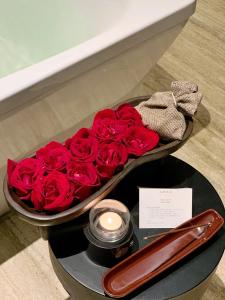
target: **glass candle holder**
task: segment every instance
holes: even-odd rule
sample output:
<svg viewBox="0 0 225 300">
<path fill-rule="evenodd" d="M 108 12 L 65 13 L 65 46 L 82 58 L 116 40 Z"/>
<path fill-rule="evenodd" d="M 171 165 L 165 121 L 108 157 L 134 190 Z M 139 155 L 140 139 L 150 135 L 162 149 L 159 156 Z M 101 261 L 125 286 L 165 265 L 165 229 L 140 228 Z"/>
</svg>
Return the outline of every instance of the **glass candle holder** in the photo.
<svg viewBox="0 0 225 300">
<path fill-rule="evenodd" d="M 129 251 L 133 243 L 133 228 L 131 220 L 130 213 L 127 207 L 122 203 L 116 200 L 110 199 L 105 199 L 100 202 L 95 206 L 91 210 L 89 216 L 89 225 L 84 229 L 84 233 L 88 241 L 87 255 L 90 259 L 96 263 L 109 267 L 113 265 L 123 258 Z"/>
<path fill-rule="evenodd" d="M 109 199 L 105 199 L 92 208 L 89 215 L 90 229 L 91 233 L 98 239 L 102 241 L 109 242 L 116 242 L 122 239 L 127 233 L 129 228 L 130 220 L 130 214 L 128 208 L 122 203 L 116 200 Z"/>
</svg>

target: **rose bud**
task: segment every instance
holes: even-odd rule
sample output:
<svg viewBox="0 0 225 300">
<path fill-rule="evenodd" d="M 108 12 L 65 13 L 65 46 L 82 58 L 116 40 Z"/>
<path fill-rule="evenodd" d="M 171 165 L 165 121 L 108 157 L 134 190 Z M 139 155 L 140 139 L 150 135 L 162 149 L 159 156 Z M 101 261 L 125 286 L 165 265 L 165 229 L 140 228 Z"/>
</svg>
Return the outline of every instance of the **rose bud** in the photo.
<svg viewBox="0 0 225 300">
<path fill-rule="evenodd" d="M 142 118 L 138 111 L 132 106 L 129 104 L 122 104 L 117 108 L 116 113 L 117 119 L 122 120 L 128 121 L 127 122 L 128 126 L 143 126 Z"/>
<path fill-rule="evenodd" d="M 106 119 L 102 119 L 104 120 L 99 120 L 93 123 L 92 131 L 96 138 L 101 141 L 120 141 L 122 138 L 124 134 L 124 130 L 125 132 L 127 128 L 127 122 L 122 120 L 116 120 Z"/>
<path fill-rule="evenodd" d="M 159 140 L 159 136 L 158 133 L 152 130 L 148 129 L 143 126 L 135 126 L 128 128 L 128 129 L 125 134 L 123 139 L 123 143 L 124 143 L 128 152 L 128 154 L 132 154 L 138 156 L 140 156 L 154 148 L 158 144 Z"/>
<path fill-rule="evenodd" d="M 75 193 L 75 198 L 81 201 L 89 196 L 100 184 L 99 176 L 98 175 L 95 166 L 91 163 L 82 163 L 72 160 L 68 163 L 67 168 L 67 175 L 70 180 L 74 182 L 76 188 Z"/>
<path fill-rule="evenodd" d="M 96 160 L 97 166 L 97 170 L 99 174 L 104 181 L 104 179 L 106 180 L 112 177 L 115 172 L 119 169 L 123 167 L 127 160 L 128 155 L 127 152 L 126 147 L 122 144 L 118 142 L 102 142 L 99 146 L 98 156 L 97 156 Z"/>
<path fill-rule="evenodd" d="M 38 177 L 42 175 L 44 171 L 42 163 L 38 160 L 34 158 L 26 158 L 17 163 L 16 161 L 8 160 L 7 170 L 8 176 L 8 185 L 13 188 L 14 188 L 16 193 L 20 198 L 20 199 L 25 200 L 30 199 L 31 192 L 36 181 Z"/>
<path fill-rule="evenodd" d="M 63 211 L 71 206 L 73 201 L 74 189 L 74 185 L 68 180 L 67 175 L 57 171 L 53 171 L 53 172 L 47 175 L 48 176 L 39 177 L 35 184 L 31 195 L 31 199 L 35 209 L 38 210 L 43 210 L 51 212 L 58 212 Z"/>
<path fill-rule="evenodd" d="M 68 139 L 65 143 L 66 147 L 70 150 L 71 155 L 72 155 L 74 160 L 82 162 L 93 162 L 96 158 L 98 150 L 98 142 L 96 138 L 91 135 L 91 131 L 90 130 L 85 128 L 81 128 L 72 138 Z"/>
<path fill-rule="evenodd" d="M 67 162 L 69 161 L 70 157 L 70 152 L 61 144 L 55 141 L 52 141 L 45 146 L 36 151 L 36 158 L 42 162 L 47 172 L 50 172 L 54 170 L 62 171 L 65 170 Z"/>
</svg>

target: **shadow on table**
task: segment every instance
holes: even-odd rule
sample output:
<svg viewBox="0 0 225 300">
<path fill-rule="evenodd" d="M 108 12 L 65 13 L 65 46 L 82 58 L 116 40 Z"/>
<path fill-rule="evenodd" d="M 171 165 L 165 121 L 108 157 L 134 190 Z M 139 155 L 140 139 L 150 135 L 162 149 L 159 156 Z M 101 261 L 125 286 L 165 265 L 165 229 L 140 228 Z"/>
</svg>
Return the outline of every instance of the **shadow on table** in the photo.
<svg viewBox="0 0 225 300">
<path fill-rule="evenodd" d="M 210 114 L 206 107 L 201 103 L 199 106 L 197 113 L 194 119 L 194 125 L 193 129 L 192 136 L 194 136 L 198 133 L 203 129 L 207 127 L 211 120 Z"/>
<path fill-rule="evenodd" d="M 225 285 L 221 279 L 220 279 L 218 275 L 215 274 L 210 282 L 208 287 L 202 298 L 202 300 L 210 300 L 214 299 L 219 300 L 224 300 L 225 298 Z"/>
<path fill-rule="evenodd" d="M 40 238 L 40 234 L 37 227 L 24 222 L 17 217 L 13 212 L 10 212 L 0 218 L 0 245 L 1 243 L 0 250 L 0 264 L 1 264 L 9 259 Z"/>
</svg>

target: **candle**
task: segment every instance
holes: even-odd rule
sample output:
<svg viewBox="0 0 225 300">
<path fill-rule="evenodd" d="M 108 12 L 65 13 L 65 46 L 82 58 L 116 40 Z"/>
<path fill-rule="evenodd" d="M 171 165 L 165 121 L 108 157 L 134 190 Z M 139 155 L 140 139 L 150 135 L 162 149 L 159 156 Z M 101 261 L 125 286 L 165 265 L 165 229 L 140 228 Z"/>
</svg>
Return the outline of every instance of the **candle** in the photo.
<svg viewBox="0 0 225 300">
<path fill-rule="evenodd" d="M 89 228 L 94 237 L 101 241 L 112 243 L 117 241 L 122 240 L 127 233 L 129 229 L 130 221 L 130 214 L 128 208 L 122 203 L 116 200 L 110 199 L 106 199 L 101 201 L 92 208 L 90 212 L 89 219 L 90 223 Z"/>
<path fill-rule="evenodd" d="M 106 229 L 104 230 L 114 231 L 120 229 L 120 228 L 122 225 L 122 220 L 121 216 L 117 213 L 109 211 L 102 214 L 99 218 L 99 222 L 102 228 Z"/>
<path fill-rule="evenodd" d="M 115 264 L 127 253 L 130 248 L 132 244 L 133 232 L 133 228 L 132 223 L 130 219 L 130 213 L 127 207 L 122 203 L 116 200 L 112 199 L 104 199 L 95 205 L 91 210 L 89 216 L 89 225 L 84 228 L 84 233 L 89 243 L 88 245 L 87 252 L 88 257 L 96 263 L 105 266 L 110 267 Z"/>
</svg>

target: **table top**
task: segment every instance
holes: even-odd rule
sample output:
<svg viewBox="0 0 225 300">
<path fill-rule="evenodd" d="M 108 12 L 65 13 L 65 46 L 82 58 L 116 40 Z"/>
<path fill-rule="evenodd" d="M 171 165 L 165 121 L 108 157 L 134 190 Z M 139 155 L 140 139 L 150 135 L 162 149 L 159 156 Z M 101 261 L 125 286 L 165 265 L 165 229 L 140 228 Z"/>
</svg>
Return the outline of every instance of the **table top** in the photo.
<svg viewBox="0 0 225 300">
<path fill-rule="evenodd" d="M 169 229 L 139 229 L 138 187 L 167 188 L 176 188 L 189 187 L 193 189 L 193 216 L 194 216 L 210 208 L 216 209 L 225 219 L 225 209 L 219 196 L 213 187 L 204 176 L 192 167 L 184 162 L 172 156 L 169 156 L 164 159 L 144 164 L 136 168 L 123 180 L 119 184 L 107 197 L 121 201 L 130 209 L 134 224 L 135 241 L 133 251 L 141 248 L 149 242 L 142 237 L 164 231 Z M 127 299 L 133 300 L 156 299 L 165 299 L 172 298 L 185 293 L 197 286 L 207 278 L 214 270 L 218 264 L 225 248 L 225 231 L 224 228 L 217 233 L 215 237 L 193 253 L 131 295 Z M 88 218 L 87 214 L 80 218 L 66 224 L 53 227 L 49 229 L 49 240 L 50 254 L 54 256 L 56 264 L 60 265 L 60 273 L 70 274 L 72 278 L 97 294 L 104 295 L 104 293 L 101 285 L 102 277 L 107 268 L 96 264 L 88 259 L 86 252 L 87 246 L 87 242 L 83 234 L 83 227 L 87 224 Z"/>
</svg>

